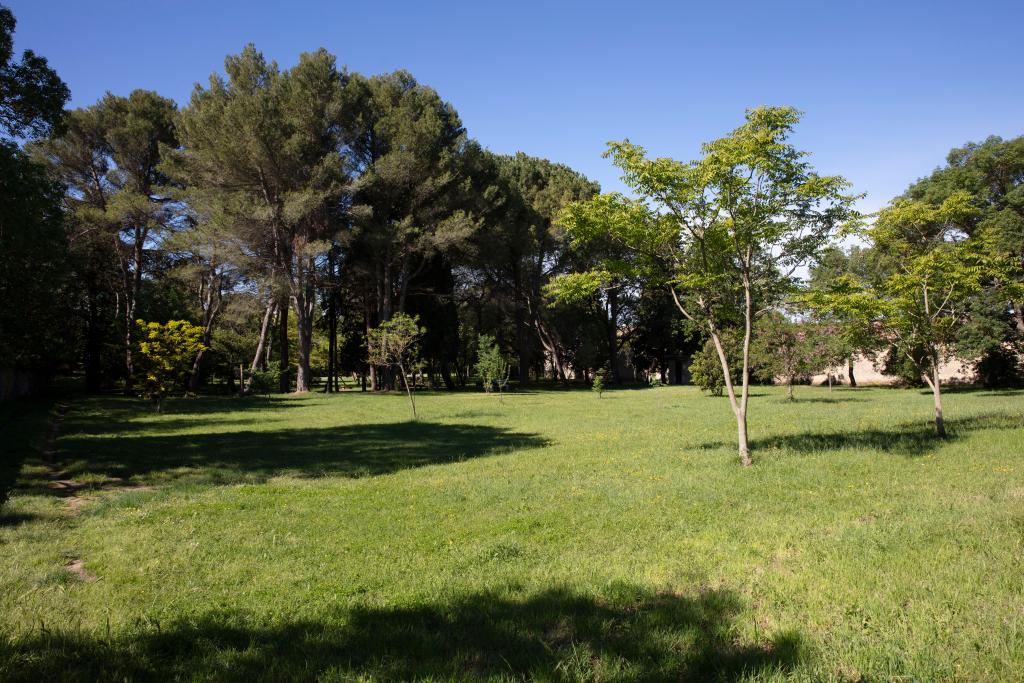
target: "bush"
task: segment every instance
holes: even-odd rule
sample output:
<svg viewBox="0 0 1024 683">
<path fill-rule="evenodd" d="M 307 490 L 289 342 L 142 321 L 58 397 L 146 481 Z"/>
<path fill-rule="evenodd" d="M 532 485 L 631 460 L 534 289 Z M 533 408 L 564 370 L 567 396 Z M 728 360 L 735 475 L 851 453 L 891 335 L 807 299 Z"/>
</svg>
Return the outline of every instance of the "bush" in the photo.
<svg viewBox="0 0 1024 683">
<path fill-rule="evenodd" d="M 725 383 L 720 360 L 713 342 L 709 339 L 705 343 L 702 349 L 694 355 L 689 369 L 692 383 L 715 397 L 724 395 Z M 734 335 L 726 333 L 721 336 L 722 342 L 730 362 L 731 378 L 735 387 L 741 383 L 742 370 L 741 345 Z M 773 380 L 772 372 L 763 359 L 759 359 L 753 348 L 750 359 L 750 381 L 751 385 L 764 384 L 771 384 Z"/>
<path fill-rule="evenodd" d="M 592 391 L 598 393 L 599 398 L 603 396 L 603 392 L 605 389 L 606 370 L 602 368 L 596 371 L 592 383 Z"/>
<path fill-rule="evenodd" d="M 692 382 L 702 390 L 714 396 L 722 396 L 725 388 L 724 377 L 719 357 L 713 343 L 709 340 L 704 345 L 702 349 L 694 355 L 689 369 Z M 738 373 L 733 369 L 733 382 L 739 381 Z"/>
<path fill-rule="evenodd" d="M 138 340 L 137 385 L 142 396 L 153 401 L 158 412 L 162 409 L 162 402 L 172 391 L 184 388 L 187 376 L 198 353 L 206 348 L 201 342 L 203 329 L 184 320 L 172 320 L 164 324 L 137 320 Z"/>
<path fill-rule="evenodd" d="M 986 388 L 1014 388 L 1022 386 L 1024 382 L 1020 358 L 1014 350 L 1001 346 L 997 346 L 980 357 L 973 365 L 977 381 Z"/>
<path fill-rule="evenodd" d="M 254 394 L 267 395 L 276 392 L 279 387 L 280 378 L 281 374 L 279 368 L 272 368 L 265 370 L 258 370 L 250 374 L 248 381 L 248 392 Z"/>
</svg>

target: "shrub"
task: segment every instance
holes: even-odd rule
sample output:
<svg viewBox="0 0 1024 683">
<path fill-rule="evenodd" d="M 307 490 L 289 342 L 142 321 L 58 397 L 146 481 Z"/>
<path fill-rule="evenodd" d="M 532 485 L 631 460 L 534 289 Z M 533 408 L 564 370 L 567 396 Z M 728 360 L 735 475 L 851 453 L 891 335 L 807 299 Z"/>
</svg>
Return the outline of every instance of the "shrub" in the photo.
<svg viewBox="0 0 1024 683">
<path fill-rule="evenodd" d="M 264 370 L 258 370 L 250 374 L 247 387 L 249 393 L 264 395 L 268 395 L 278 390 L 280 381 L 280 371 L 277 367 Z"/>
<path fill-rule="evenodd" d="M 201 343 L 203 329 L 183 320 L 172 320 L 164 324 L 137 320 L 139 361 L 137 371 L 137 385 L 142 396 L 154 401 L 158 413 L 162 408 L 163 399 L 175 389 L 184 388 L 185 380 L 198 353 L 206 347 Z"/>
<path fill-rule="evenodd" d="M 605 388 L 606 369 L 602 368 L 596 371 L 592 383 L 592 391 L 598 393 L 600 399 L 603 395 Z"/>
</svg>

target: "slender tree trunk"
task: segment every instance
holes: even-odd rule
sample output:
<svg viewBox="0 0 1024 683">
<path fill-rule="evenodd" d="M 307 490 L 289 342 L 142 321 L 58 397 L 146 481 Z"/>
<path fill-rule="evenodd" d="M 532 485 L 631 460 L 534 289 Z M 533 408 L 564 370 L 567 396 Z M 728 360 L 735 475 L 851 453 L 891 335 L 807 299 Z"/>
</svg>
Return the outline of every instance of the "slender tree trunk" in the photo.
<svg viewBox="0 0 1024 683">
<path fill-rule="evenodd" d="M 290 392 L 288 324 L 289 298 L 287 294 L 281 296 L 282 297 L 278 305 L 278 335 L 279 357 L 279 369 L 280 373 L 279 384 L 279 393 L 286 393 Z"/>
<path fill-rule="evenodd" d="M 304 393 L 309 391 L 311 386 L 311 370 L 310 366 L 312 345 L 312 317 L 311 302 L 307 299 L 308 291 L 305 296 L 296 299 L 297 317 L 297 364 L 296 393 Z"/>
<path fill-rule="evenodd" d="M 517 264 L 514 270 L 514 321 L 516 333 L 516 342 L 518 354 L 518 367 L 517 378 L 521 386 L 526 386 L 529 381 L 530 353 L 530 344 L 526 314 L 526 306 L 525 297 L 520 279 L 520 270 Z"/>
<path fill-rule="evenodd" d="M 399 364 L 399 369 L 408 397 L 410 401 L 413 419 L 414 421 L 418 419 L 415 400 L 409 386 L 408 380 L 403 365 Z"/>
<path fill-rule="evenodd" d="M 617 365 L 617 357 L 618 345 L 617 341 L 618 333 L 618 323 L 619 311 L 617 291 L 613 288 L 607 292 L 608 302 L 608 358 L 611 383 L 617 385 L 621 383 Z"/>
<path fill-rule="evenodd" d="M 942 404 L 941 387 L 938 362 L 937 359 L 933 363 L 933 378 L 931 382 L 932 386 L 934 401 L 936 434 L 942 438 L 946 437 L 946 432 L 944 424 Z"/>
<path fill-rule="evenodd" d="M 99 325 L 99 307 L 95 290 L 91 288 L 88 294 L 89 308 L 86 345 L 85 364 L 86 390 L 90 393 L 98 392 L 101 386 L 101 339 Z"/>
<path fill-rule="evenodd" d="M 265 362 L 264 357 L 264 353 L 268 338 L 268 332 L 273 314 L 276 308 L 276 302 L 271 301 L 266 308 L 261 325 L 258 343 L 250 368 L 250 376 L 247 382 L 246 389 L 248 389 L 252 379 L 252 375 L 260 366 L 261 362 Z"/>
<path fill-rule="evenodd" d="M 851 387 L 857 387 L 856 379 L 854 373 L 854 368 L 853 357 L 847 358 L 847 371 L 850 384 Z"/>
<path fill-rule="evenodd" d="M 747 466 L 752 464 L 749 452 L 749 447 L 747 433 L 746 413 L 742 405 L 738 402 L 732 381 L 729 363 L 716 328 L 709 324 L 711 337 L 719 358 L 722 368 L 728 397 L 737 421 L 739 453 L 742 465 Z"/>
<path fill-rule="evenodd" d="M 793 377 L 789 376 L 787 383 L 787 401 L 795 401 L 794 394 L 794 390 Z"/>
</svg>

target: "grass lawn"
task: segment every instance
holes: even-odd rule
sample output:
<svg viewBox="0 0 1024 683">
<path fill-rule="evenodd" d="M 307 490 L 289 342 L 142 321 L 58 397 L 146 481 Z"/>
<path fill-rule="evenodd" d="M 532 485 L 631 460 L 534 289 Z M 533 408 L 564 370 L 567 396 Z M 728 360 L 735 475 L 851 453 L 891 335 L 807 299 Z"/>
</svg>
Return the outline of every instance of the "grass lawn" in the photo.
<svg viewBox="0 0 1024 683">
<path fill-rule="evenodd" d="M 66 483 L 56 485 L 43 462 L 27 462 L 19 487 L 0 519 L 0 679 L 394 680 L 398 679 L 593 680 L 1015 680 L 1024 672 L 1024 392 L 951 392 L 945 400 L 950 438 L 936 441 L 930 431 L 931 396 L 922 391 L 797 388 L 797 402 L 786 403 L 782 388 L 757 388 L 750 410 L 755 467 L 742 469 L 734 448 L 735 425 L 726 400 L 703 397 L 692 387 L 638 390 L 525 392 L 506 396 L 504 405 L 483 394 L 427 394 L 419 397 L 420 423 L 409 423 L 406 397 L 351 394 L 257 399 L 205 398 L 172 401 L 160 416 L 138 401 L 109 397 L 76 399 L 62 424 L 55 455 Z"/>
</svg>

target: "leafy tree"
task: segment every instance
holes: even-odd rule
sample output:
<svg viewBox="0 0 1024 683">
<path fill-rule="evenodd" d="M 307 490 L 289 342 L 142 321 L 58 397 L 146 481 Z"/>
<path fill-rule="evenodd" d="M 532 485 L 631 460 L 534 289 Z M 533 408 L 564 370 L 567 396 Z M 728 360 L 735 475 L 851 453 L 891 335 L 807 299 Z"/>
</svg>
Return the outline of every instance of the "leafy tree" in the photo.
<svg viewBox="0 0 1024 683">
<path fill-rule="evenodd" d="M 407 368 L 411 369 L 411 365 L 416 356 L 416 344 L 425 332 L 419 325 L 417 319 L 402 313 L 396 313 L 390 318 L 369 331 L 367 340 L 368 362 L 372 365 L 380 367 L 397 367 L 404 384 L 411 407 L 413 419 L 417 420 L 416 404 L 409 385 Z"/>
<path fill-rule="evenodd" d="M 608 152 L 638 200 L 611 193 L 567 208 L 560 219 L 578 246 L 600 240 L 616 243 L 629 258 L 607 258 L 595 268 L 564 278 L 557 288 L 563 298 L 595 291 L 616 277 L 635 276 L 648 285 L 667 287 L 681 313 L 710 337 L 722 366 L 725 386 L 737 423 L 739 453 L 742 464 L 751 465 L 747 428 L 751 344 L 756 320 L 799 289 L 795 272 L 814 258 L 839 227 L 855 216 L 851 208 L 855 197 L 847 193 L 848 182 L 839 176 L 818 176 L 788 139 L 800 117 L 793 108 L 763 107 L 747 111 L 746 122 L 730 135 L 704 145 L 702 158 L 689 164 L 666 158 L 648 159 L 644 149 L 627 141 L 610 143 Z M 723 332 L 731 326 L 739 327 L 741 340 L 739 393 L 733 381 L 732 363 L 722 343 Z"/>
<path fill-rule="evenodd" d="M 510 371 L 510 364 L 501 351 L 493 336 L 487 335 L 480 335 L 478 339 L 477 361 L 476 368 L 483 382 L 485 392 L 491 393 L 493 388 L 497 388 L 499 395 L 499 402 L 502 398 L 502 392 L 509 379 Z"/>
<path fill-rule="evenodd" d="M 820 310 L 859 320 L 864 328 L 873 330 L 912 366 L 933 391 L 936 434 L 945 436 L 939 368 L 941 361 L 955 352 L 958 331 L 969 310 L 967 303 L 991 282 L 1002 282 L 1007 297 L 1020 296 L 1020 291 L 1011 285 L 1019 274 L 1017 265 L 994 248 L 987 235 L 968 236 L 961 226 L 972 218 L 976 211 L 968 194 L 958 191 L 938 205 L 899 197 L 879 214 L 877 221 L 867 232 L 875 248 L 899 265 L 891 272 L 864 285 L 849 277 L 838 279 L 827 291 L 811 293 L 809 300 Z"/>
<path fill-rule="evenodd" d="M 136 320 L 140 361 L 138 369 L 138 388 L 143 397 L 154 401 L 158 413 L 162 410 L 163 401 L 172 391 L 183 388 L 194 358 L 204 348 L 202 343 L 203 329 L 184 320 L 172 320 L 165 324 Z"/>
<path fill-rule="evenodd" d="M 115 293 L 116 316 L 121 321 L 126 389 L 130 391 L 134 375 L 135 321 L 146 272 L 152 267 L 154 245 L 172 228 L 177 216 L 167 177 L 160 169 L 162 148 L 177 144 L 173 121 L 176 104 L 151 91 L 135 90 L 127 98 L 108 94 L 94 106 L 71 112 L 62 132 L 35 147 L 39 157 L 47 160 L 57 177 L 66 186 L 65 211 L 71 225 L 70 241 L 89 294 L 90 326 L 95 322 L 92 309 L 97 306 L 101 289 L 109 288 Z M 98 337 L 97 330 L 90 330 L 90 337 Z"/>
<path fill-rule="evenodd" d="M 605 380 L 607 372 L 604 368 L 600 368 L 595 371 L 591 387 L 592 391 L 599 394 L 599 398 L 603 397 L 603 392 L 606 388 L 605 384 Z"/>
<path fill-rule="evenodd" d="M 958 226 L 969 236 L 984 236 L 995 249 L 1024 266 L 1024 136 L 1008 140 L 993 136 L 979 143 L 969 143 L 950 152 L 945 166 L 910 186 L 905 197 L 937 205 L 959 192 L 969 193 L 975 211 Z M 959 336 L 959 345 L 970 357 L 978 359 L 975 368 L 986 387 L 1012 385 L 1018 380 L 1020 365 L 1012 360 L 1024 351 L 1024 302 L 1006 298 L 1015 287 L 1005 288 L 993 280 L 969 301 Z M 1013 284 L 1020 285 L 1024 279 L 1017 273 Z"/>
<path fill-rule="evenodd" d="M 812 373 L 816 368 L 816 351 L 810 338 L 806 326 L 789 319 L 780 312 L 772 312 L 759 320 L 757 327 L 757 340 L 755 352 L 773 376 L 784 378 L 787 388 L 787 400 L 794 401 L 794 384 L 801 377 Z"/>
<path fill-rule="evenodd" d="M 301 54 L 298 65 L 284 72 L 249 45 L 240 54 L 225 59 L 226 78 L 214 73 L 206 87 L 196 86 L 188 107 L 177 118 L 183 148 L 172 156 L 165 170 L 191 190 L 205 206 L 214 206 L 261 272 L 253 274 L 272 287 L 279 300 L 278 310 L 283 389 L 287 389 L 287 304 L 294 306 L 298 331 L 296 392 L 308 391 L 311 383 L 310 361 L 319 267 L 340 224 L 349 181 L 340 125 L 344 110 L 347 75 L 336 68 L 335 58 L 323 50 Z"/>
<path fill-rule="evenodd" d="M 46 59 L 30 50 L 23 51 L 20 61 L 14 62 L 13 36 L 16 26 L 16 20 L 12 12 L 6 6 L 0 5 L 0 129 L 9 137 L 41 138 L 46 137 L 60 125 L 64 106 L 70 97 L 70 93 L 66 85 L 49 66 Z"/>
<path fill-rule="evenodd" d="M 553 277 L 570 269 L 575 255 L 568 250 L 568 240 L 556 220 L 559 212 L 570 202 L 589 199 L 599 192 L 598 185 L 568 167 L 521 153 L 509 156 L 494 156 L 499 175 L 500 193 L 506 197 L 496 208 L 493 216 L 487 215 L 478 237 L 480 268 L 513 325 L 516 351 L 518 359 L 517 378 L 521 386 L 527 384 L 537 340 L 548 356 L 557 376 L 565 377 L 565 361 L 553 321 L 553 312 L 544 304 L 543 289 Z"/>
<path fill-rule="evenodd" d="M 8 8 L 0 5 L 0 302 L 0 367 L 35 372 L 51 370 L 57 360 L 68 358 L 74 339 L 69 333 L 68 245 L 60 207 L 61 189 L 45 168 L 20 149 L 12 138 L 45 136 L 60 126 L 63 118 L 63 107 L 69 96 L 68 89 L 43 58 L 27 49 L 18 62 L 13 61 L 13 34 L 17 22 Z"/>
<path fill-rule="evenodd" d="M 367 290 L 372 292 L 373 317 L 386 322 L 394 312 L 406 312 L 409 294 L 436 257 L 451 254 L 466 245 L 476 226 L 465 210 L 465 199 L 470 180 L 465 163 L 467 155 L 480 154 L 477 145 L 469 140 L 455 109 L 430 88 L 419 84 L 409 73 L 402 71 L 371 78 L 353 75 L 345 87 L 350 107 L 339 120 L 357 181 L 352 199 L 352 234 L 346 238 L 347 247 L 357 257 L 354 265 Z"/>
</svg>

